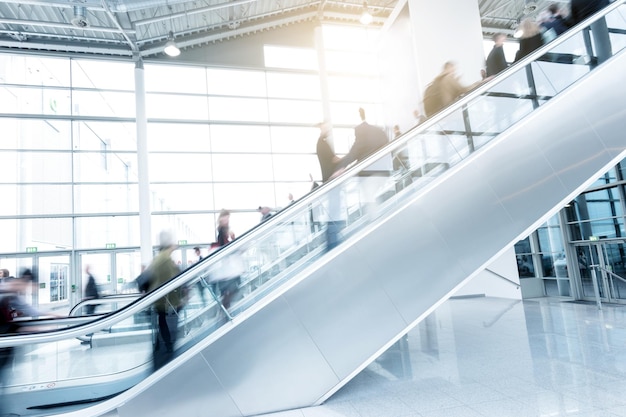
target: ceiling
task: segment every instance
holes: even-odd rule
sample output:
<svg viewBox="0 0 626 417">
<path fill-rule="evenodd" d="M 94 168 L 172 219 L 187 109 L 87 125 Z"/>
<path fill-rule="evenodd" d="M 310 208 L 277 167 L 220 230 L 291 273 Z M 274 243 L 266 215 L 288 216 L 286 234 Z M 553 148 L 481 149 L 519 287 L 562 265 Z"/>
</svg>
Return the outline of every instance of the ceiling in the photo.
<svg viewBox="0 0 626 417">
<path fill-rule="evenodd" d="M 360 0 L 100 0 L 0 0 L 0 48 L 9 48 L 118 56 L 153 56 L 161 54 L 171 32 L 178 46 L 183 49 L 243 36 L 275 28 L 312 20 L 358 23 L 365 4 Z M 543 0 L 478 0 L 484 35 L 500 31 L 512 33 L 511 25 L 527 14 L 535 14 L 547 7 L 553 1 Z M 366 6 L 374 18 L 373 25 L 382 25 L 398 4 L 406 0 L 368 0 Z"/>
</svg>

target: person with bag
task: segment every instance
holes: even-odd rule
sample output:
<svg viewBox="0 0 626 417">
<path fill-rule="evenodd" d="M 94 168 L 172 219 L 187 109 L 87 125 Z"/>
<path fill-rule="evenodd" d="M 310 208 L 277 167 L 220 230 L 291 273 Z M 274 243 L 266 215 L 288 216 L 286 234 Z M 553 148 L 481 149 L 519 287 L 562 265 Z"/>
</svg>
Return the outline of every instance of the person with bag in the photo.
<svg viewBox="0 0 626 417">
<path fill-rule="evenodd" d="M 158 369 L 172 359 L 178 330 L 178 315 L 184 304 L 184 288 L 179 288 L 154 302 L 153 307 L 156 314 L 155 339 L 153 357 L 154 368 Z M 162 231 L 159 236 L 159 246 L 160 250 L 147 269 L 150 277 L 148 288 L 148 292 L 152 292 L 176 276 L 180 272 L 178 267 L 171 258 L 172 252 L 178 248 L 170 231 Z"/>
<path fill-rule="evenodd" d="M 467 86 L 460 83 L 455 62 L 449 61 L 444 64 L 442 72 L 425 88 L 423 99 L 423 104 L 426 115 L 429 118 L 454 102 L 460 98 L 465 94 L 483 83 L 491 80 L 494 76 L 488 76 L 483 80 L 478 81 Z"/>
<path fill-rule="evenodd" d="M 217 292 L 221 298 L 220 302 L 226 311 L 230 308 L 232 300 L 238 291 L 240 282 L 240 278 L 245 269 L 238 254 L 232 254 L 216 264 L 209 275 L 209 283 Z M 218 230 L 217 242 L 211 246 L 211 253 L 228 244 L 236 237 L 230 228 L 229 221 L 230 217 L 230 213 L 227 209 L 222 209 L 218 218 Z"/>
</svg>

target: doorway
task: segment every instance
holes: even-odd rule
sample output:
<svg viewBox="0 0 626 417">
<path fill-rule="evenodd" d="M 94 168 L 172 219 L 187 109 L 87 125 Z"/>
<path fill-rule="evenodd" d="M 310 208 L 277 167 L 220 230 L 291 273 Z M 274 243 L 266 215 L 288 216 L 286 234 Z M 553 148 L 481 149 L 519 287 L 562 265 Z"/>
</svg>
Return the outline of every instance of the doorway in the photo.
<svg viewBox="0 0 626 417">
<path fill-rule="evenodd" d="M 595 301 L 595 293 L 593 279 L 594 271 L 597 281 L 599 295 L 602 302 L 617 303 L 626 304 L 626 244 L 622 241 L 605 241 L 599 242 L 588 242 L 584 244 L 576 245 L 577 261 L 580 279 L 580 289 L 583 300 Z"/>
</svg>

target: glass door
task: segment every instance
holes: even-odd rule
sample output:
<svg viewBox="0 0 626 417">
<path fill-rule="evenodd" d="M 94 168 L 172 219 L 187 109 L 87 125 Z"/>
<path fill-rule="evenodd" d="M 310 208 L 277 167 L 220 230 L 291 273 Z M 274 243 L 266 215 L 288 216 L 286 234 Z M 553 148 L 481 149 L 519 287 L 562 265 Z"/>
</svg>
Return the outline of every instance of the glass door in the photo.
<svg viewBox="0 0 626 417">
<path fill-rule="evenodd" d="M 577 246 L 578 267 L 583 298 L 591 301 L 595 301 L 594 285 L 592 278 L 595 271 L 599 294 L 602 302 L 622 303 L 626 304 L 626 270 L 625 266 L 626 258 L 626 247 L 623 241 L 609 241 L 607 242 L 591 242 L 583 246 Z"/>
</svg>

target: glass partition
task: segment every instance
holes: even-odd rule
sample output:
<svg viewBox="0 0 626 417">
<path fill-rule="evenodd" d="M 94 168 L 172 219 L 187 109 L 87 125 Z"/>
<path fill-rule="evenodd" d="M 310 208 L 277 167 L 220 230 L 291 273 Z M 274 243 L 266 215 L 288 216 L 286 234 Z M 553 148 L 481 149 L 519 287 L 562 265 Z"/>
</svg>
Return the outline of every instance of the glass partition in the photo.
<svg viewBox="0 0 626 417">
<path fill-rule="evenodd" d="M 77 338 L 80 327 L 68 338 L 32 345 L 20 341 L 21 351 L 37 351 L 37 355 L 16 355 L 17 367 L 31 367 L 32 380 L 12 379 L 6 392 L 18 391 L 28 384 L 55 384 L 59 386 L 96 385 L 101 379 L 110 378 L 115 384 L 103 384 L 97 398 L 120 392 L 136 383 L 139 379 L 212 334 L 223 325 L 252 311 L 307 276 L 303 272 L 317 262 L 323 262 L 328 253 L 348 244 L 371 226 L 416 195 L 435 178 L 470 156 L 502 132 L 538 108 L 596 67 L 596 60 L 587 53 L 579 27 L 511 67 L 491 82 L 470 93 L 454 105 L 409 132 L 341 176 L 320 187 L 229 244 L 216 250 L 199 263 L 193 265 L 167 284 L 110 316 L 98 319 L 101 325 L 89 327 Z M 608 7 L 614 54 L 626 44 L 616 39 L 624 36 L 626 7 L 620 4 Z M 100 365 L 90 373 L 91 367 L 62 366 L 69 358 L 86 357 Z M 160 340 L 164 322 L 171 331 L 171 340 Z M 164 314 L 156 314 L 152 305 L 166 309 Z M 0 336 L 0 347 L 10 343 Z M 40 361 L 46 361 L 54 366 L 40 366 Z M 81 344 L 89 336 L 90 347 Z M 109 360 L 122 354 L 125 360 Z"/>
</svg>

